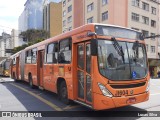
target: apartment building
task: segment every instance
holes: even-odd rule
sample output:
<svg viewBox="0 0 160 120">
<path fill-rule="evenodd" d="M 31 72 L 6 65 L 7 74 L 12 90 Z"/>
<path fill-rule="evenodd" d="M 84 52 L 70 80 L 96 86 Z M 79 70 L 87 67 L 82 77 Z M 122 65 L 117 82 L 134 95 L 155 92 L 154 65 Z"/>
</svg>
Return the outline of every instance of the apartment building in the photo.
<svg viewBox="0 0 160 120">
<path fill-rule="evenodd" d="M 12 54 L 10 53 L 6 53 L 6 51 L 4 50 L 9 49 L 13 49 L 13 42 L 11 38 L 11 35 L 8 34 L 4 32 L 3 32 L 1 37 L 0 35 L 0 57 L 8 57 Z"/>
<path fill-rule="evenodd" d="M 75 1 L 73 0 L 63 0 L 62 3 L 62 31 L 64 32 L 72 30 L 74 26 L 74 23 L 75 19 L 73 18 L 74 14 L 73 10 L 76 10 L 74 9 L 73 8 Z"/>
<path fill-rule="evenodd" d="M 160 30 L 159 23 L 159 15 L 160 17 L 159 8 L 159 0 L 63 0 L 62 3 L 62 13 L 64 13 L 62 17 L 63 32 L 65 32 L 71 28 L 72 26 L 72 29 L 85 24 L 94 22 L 97 23 L 112 24 L 126 27 L 131 28 L 137 30 L 141 32 L 146 36 L 151 36 L 159 34 Z M 154 38 L 150 39 L 146 39 L 146 45 L 150 66 L 150 71 L 154 71 L 155 75 L 156 75 L 157 70 L 157 66 L 160 66 L 158 60 L 160 57 L 160 51 L 158 51 L 158 38 L 152 39 Z M 70 5 L 72 7 L 71 11 L 68 11 Z M 72 16 L 72 20 L 70 22 L 69 19 L 70 16 Z"/>
<path fill-rule="evenodd" d="M 22 45 L 27 43 L 25 42 L 24 42 L 22 37 L 18 35 L 20 34 L 19 33 L 20 31 L 13 29 L 12 28 L 11 35 L 11 40 L 13 45 L 13 49 L 15 47 L 22 46 Z"/>
<path fill-rule="evenodd" d="M 44 4 L 43 11 L 43 29 L 49 32 L 49 36 L 52 37 L 62 33 L 62 21 L 61 23 L 62 19 L 62 4 L 61 2 L 57 3 L 53 2 L 51 2 L 49 3 L 45 5 Z"/>
</svg>

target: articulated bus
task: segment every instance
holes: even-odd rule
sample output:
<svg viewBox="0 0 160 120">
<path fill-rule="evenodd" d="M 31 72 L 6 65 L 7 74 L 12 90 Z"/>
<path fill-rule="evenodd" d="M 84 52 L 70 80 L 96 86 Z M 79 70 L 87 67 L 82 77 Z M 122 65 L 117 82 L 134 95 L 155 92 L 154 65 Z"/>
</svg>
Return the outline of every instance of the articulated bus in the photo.
<svg viewBox="0 0 160 120">
<path fill-rule="evenodd" d="M 92 23 L 80 27 L 52 38 L 45 40 L 41 42 L 28 47 L 16 54 L 12 56 L 13 62 L 11 69 L 11 75 L 13 79 L 19 80 L 23 80 L 29 83 L 31 87 L 37 86 L 52 92 L 57 93 L 61 101 L 67 104 L 71 100 L 91 108 L 95 110 L 101 110 L 118 107 L 129 105 L 146 101 L 149 99 L 149 82 L 150 77 L 148 67 L 147 57 L 144 39 L 143 35 L 139 32 L 131 29 L 118 26 L 104 24 Z"/>
<path fill-rule="evenodd" d="M 0 64 L 0 75 L 2 76 L 9 77 L 10 75 L 10 69 L 9 71 L 10 65 L 10 60 L 9 59 L 5 59 L 1 61 Z"/>
</svg>

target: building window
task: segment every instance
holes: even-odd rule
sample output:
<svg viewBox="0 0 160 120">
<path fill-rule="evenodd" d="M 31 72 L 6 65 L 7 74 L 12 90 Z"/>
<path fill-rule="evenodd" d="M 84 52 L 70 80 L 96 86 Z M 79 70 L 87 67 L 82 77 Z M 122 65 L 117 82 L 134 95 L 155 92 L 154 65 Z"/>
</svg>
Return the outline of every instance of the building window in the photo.
<svg viewBox="0 0 160 120">
<path fill-rule="evenodd" d="M 139 19 L 139 14 L 133 13 L 132 14 L 132 20 L 137 21 L 138 23 Z"/>
<path fill-rule="evenodd" d="M 108 2 L 108 0 L 102 0 L 102 5 L 106 5 Z"/>
<path fill-rule="evenodd" d="M 151 46 L 151 53 L 155 53 L 155 46 Z"/>
<path fill-rule="evenodd" d="M 71 31 L 72 29 L 72 27 L 70 27 L 69 26 L 68 31 Z"/>
<path fill-rule="evenodd" d="M 66 20 L 63 21 L 63 26 L 66 26 Z"/>
<path fill-rule="evenodd" d="M 69 3 L 71 0 L 68 0 Z"/>
<path fill-rule="evenodd" d="M 72 16 L 69 16 L 68 19 L 68 23 L 72 22 Z"/>
<path fill-rule="evenodd" d="M 88 5 L 87 8 L 87 12 L 89 12 L 93 10 L 94 6 L 94 4 L 92 3 Z"/>
<path fill-rule="evenodd" d="M 148 53 L 148 44 L 146 44 L 146 50 Z"/>
<path fill-rule="evenodd" d="M 103 13 L 102 14 L 102 21 L 104 21 L 108 19 L 108 11 L 107 11 Z"/>
<path fill-rule="evenodd" d="M 138 0 L 132 0 L 132 6 L 140 7 L 139 6 L 140 1 Z"/>
<path fill-rule="evenodd" d="M 152 12 L 151 10 L 152 14 L 156 15 L 156 8 L 152 7 Z"/>
<path fill-rule="evenodd" d="M 66 14 L 66 10 L 64 10 L 63 13 L 63 18 Z"/>
<path fill-rule="evenodd" d="M 148 11 L 149 11 L 149 4 L 148 4 L 144 2 L 142 2 L 142 9 Z"/>
<path fill-rule="evenodd" d="M 71 4 L 68 8 L 68 12 L 71 12 L 72 10 L 72 6 Z"/>
<path fill-rule="evenodd" d="M 93 23 L 93 17 L 91 17 L 87 19 L 87 23 Z"/>
<path fill-rule="evenodd" d="M 148 31 L 144 30 L 142 30 L 142 32 L 144 36 L 144 37 L 148 37 L 149 33 Z"/>
<path fill-rule="evenodd" d="M 152 20 L 151 21 L 151 27 L 156 27 L 156 21 Z"/>
<path fill-rule="evenodd" d="M 141 21 L 145 24 L 149 25 L 149 18 L 144 16 L 142 16 L 142 20 L 144 21 Z"/>
<path fill-rule="evenodd" d="M 66 4 L 66 0 L 63 0 L 63 8 Z"/>
<path fill-rule="evenodd" d="M 155 33 L 151 33 L 151 36 L 155 36 Z M 151 40 L 155 40 L 155 38 L 151 38 Z"/>
</svg>

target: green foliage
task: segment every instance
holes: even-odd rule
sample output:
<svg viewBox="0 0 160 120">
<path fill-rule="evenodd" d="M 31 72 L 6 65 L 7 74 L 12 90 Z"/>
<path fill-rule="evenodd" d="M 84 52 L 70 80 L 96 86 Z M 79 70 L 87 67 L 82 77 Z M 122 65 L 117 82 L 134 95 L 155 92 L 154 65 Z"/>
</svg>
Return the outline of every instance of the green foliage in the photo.
<svg viewBox="0 0 160 120">
<path fill-rule="evenodd" d="M 25 45 L 19 46 L 14 48 L 14 53 L 15 53 L 24 49 L 27 47 L 42 41 L 48 38 L 49 37 L 49 33 L 44 30 L 41 30 L 31 29 L 24 32 L 21 32 L 20 36 L 22 36 L 27 43 L 28 41 L 28 44 L 23 44 Z"/>
<path fill-rule="evenodd" d="M 43 40 L 48 38 L 49 37 L 49 33 L 47 31 L 43 30 L 30 29 L 24 32 L 20 32 L 22 33 L 19 35 L 23 36 L 24 39 L 28 42 L 33 42 L 38 40 L 42 40 L 43 38 Z"/>
</svg>

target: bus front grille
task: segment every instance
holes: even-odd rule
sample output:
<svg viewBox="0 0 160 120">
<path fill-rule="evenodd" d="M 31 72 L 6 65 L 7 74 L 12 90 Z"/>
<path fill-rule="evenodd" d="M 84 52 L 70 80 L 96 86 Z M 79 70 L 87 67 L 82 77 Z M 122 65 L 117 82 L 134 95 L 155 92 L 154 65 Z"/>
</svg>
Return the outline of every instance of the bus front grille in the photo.
<svg viewBox="0 0 160 120">
<path fill-rule="evenodd" d="M 144 86 L 146 82 L 142 82 L 142 83 L 133 84 L 125 85 L 109 85 L 113 88 L 118 89 L 128 88 L 132 88 Z"/>
</svg>

